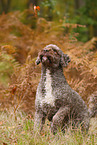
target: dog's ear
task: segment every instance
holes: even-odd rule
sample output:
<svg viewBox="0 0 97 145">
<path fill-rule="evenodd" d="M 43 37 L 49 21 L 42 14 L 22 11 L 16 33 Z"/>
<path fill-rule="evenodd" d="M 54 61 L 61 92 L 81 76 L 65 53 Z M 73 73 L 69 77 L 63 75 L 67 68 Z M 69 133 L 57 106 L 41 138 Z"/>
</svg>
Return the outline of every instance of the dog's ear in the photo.
<svg viewBox="0 0 97 145">
<path fill-rule="evenodd" d="M 66 67 L 71 60 L 69 56 L 68 55 L 63 53 L 61 59 L 61 63 L 62 67 Z"/>
<path fill-rule="evenodd" d="M 39 54 L 36 60 L 35 63 L 37 66 L 41 61 L 39 56 Z"/>
</svg>

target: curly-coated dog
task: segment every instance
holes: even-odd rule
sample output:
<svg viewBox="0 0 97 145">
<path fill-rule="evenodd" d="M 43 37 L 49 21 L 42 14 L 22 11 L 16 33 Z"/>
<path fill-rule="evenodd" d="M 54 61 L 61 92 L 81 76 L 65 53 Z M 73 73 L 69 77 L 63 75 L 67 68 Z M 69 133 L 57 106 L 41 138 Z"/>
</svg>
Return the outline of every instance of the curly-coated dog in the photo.
<svg viewBox="0 0 97 145">
<path fill-rule="evenodd" d="M 80 123 L 82 130 L 88 131 L 90 118 L 89 112 L 87 106 L 84 101 L 78 93 L 71 88 L 67 82 L 65 77 L 63 73 L 63 67 L 66 67 L 70 61 L 70 59 L 68 55 L 63 53 L 60 48 L 55 45 L 51 44 L 49 45 L 47 45 L 38 55 L 36 62 L 37 66 L 40 63 L 42 63 L 41 76 L 40 82 L 37 89 L 36 95 L 35 106 L 36 110 L 35 115 L 35 128 L 40 128 L 40 131 L 42 128 L 46 118 L 51 122 L 51 130 L 54 134 L 56 133 L 58 128 L 60 127 L 62 130 L 63 131 L 70 125 L 72 124 L 73 127 L 78 127 Z"/>
</svg>

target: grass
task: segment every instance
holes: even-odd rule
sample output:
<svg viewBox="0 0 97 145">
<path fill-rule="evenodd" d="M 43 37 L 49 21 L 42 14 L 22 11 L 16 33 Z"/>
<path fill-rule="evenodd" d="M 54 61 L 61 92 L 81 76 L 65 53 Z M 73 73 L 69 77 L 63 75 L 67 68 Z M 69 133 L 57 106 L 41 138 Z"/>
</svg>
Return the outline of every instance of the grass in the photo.
<svg viewBox="0 0 97 145">
<path fill-rule="evenodd" d="M 87 135 L 83 135 L 79 129 L 76 131 L 74 131 L 70 129 L 64 134 L 63 133 L 59 131 L 56 135 L 53 135 L 50 131 L 49 126 L 47 126 L 47 123 L 44 127 L 44 131 L 40 134 L 37 132 L 33 131 L 34 122 L 32 117 L 30 116 L 32 115 L 27 115 L 20 111 L 19 111 L 14 114 L 14 112 L 12 108 L 11 110 L 3 112 L 0 112 L 0 145 L 76 145 L 96 145 L 97 143 L 97 123 L 96 118 L 91 119 L 90 127 L 89 131 Z"/>
</svg>

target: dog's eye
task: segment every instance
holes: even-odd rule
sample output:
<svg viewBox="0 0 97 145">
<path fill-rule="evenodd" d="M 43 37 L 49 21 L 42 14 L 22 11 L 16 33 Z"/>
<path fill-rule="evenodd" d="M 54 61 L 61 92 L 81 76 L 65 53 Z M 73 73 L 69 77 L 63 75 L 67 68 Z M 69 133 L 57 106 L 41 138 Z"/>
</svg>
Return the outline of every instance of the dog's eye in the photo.
<svg viewBox="0 0 97 145">
<path fill-rule="evenodd" d="M 54 51 L 55 55 L 59 55 L 57 51 L 55 49 Z"/>
<path fill-rule="evenodd" d="M 55 54 L 58 54 L 56 53 L 58 52 L 54 51 Z"/>
</svg>

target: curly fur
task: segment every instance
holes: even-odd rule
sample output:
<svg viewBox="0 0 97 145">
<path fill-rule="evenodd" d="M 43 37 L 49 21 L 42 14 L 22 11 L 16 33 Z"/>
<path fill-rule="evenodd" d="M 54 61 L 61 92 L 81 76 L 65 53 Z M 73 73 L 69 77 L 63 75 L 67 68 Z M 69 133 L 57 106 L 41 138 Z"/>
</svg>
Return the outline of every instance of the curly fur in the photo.
<svg viewBox="0 0 97 145">
<path fill-rule="evenodd" d="M 97 116 L 97 91 L 93 92 L 89 97 L 89 109 L 90 117 L 94 117 Z"/>
<path fill-rule="evenodd" d="M 51 123 L 51 131 L 55 134 L 57 131 L 58 127 L 61 127 L 62 131 L 63 130 L 71 124 L 75 127 L 77 126 L 77 128 L 80 123 L 82 130 L 88 131 L 90 118 L 89 111 L 84 101 L 78 93 L 71 88 L 67 82 L 63 73 L 63 67 L 66 67 L 70 61 L 70 59 L 68 55 L 63 53 L 59 47 L 55 45 L 51 44 L 49 45 L 47 45 L 38 55 L 36 62 L 37 66 L 40 63 L 42 63 L 41 76 L 40 82 L 37 89 L 36 95 L 35 106 L 36 110 L 35 115 L 35 128 L 40 128 L 40 131 L 43 127 L 43 125 L 45 122 L 46 117 Z"/>
</svg>

